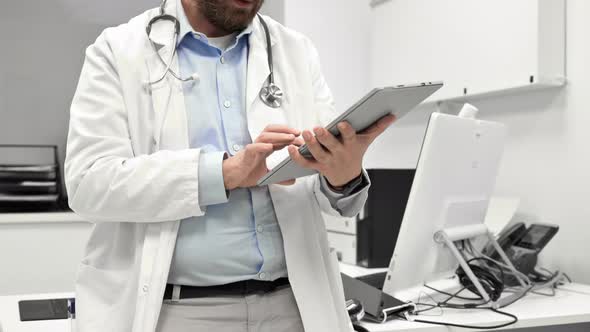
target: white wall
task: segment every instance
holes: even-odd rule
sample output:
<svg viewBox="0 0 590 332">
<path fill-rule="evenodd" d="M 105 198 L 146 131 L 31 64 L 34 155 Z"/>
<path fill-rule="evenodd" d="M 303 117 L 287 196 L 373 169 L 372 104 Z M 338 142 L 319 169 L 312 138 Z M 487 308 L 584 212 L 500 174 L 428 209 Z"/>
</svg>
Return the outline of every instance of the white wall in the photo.
<svg viewBox="0 0 590 332">
<path fill-rule="evenodd" d="M 497 194 L 519 196 L 522 200 L 518 219 L 529 222 L 534 221 L 558 223 L 561 229 L 542 255 L 542 262 L 550 267 L 558 268 L 572 276 L 575 280 L 590 283 L 590 261 L 587 256 L 590 251 L 590 148 L 590 44 L 588 40 L 590 0 L 568 0 L 567 45 L 567 73 L 569 85 L 563 89 L 490 99 L 473 101 L 481 110 L 481 118 L 503 122 L 509 126 L 509 137 L 497 184 Z M 396 126 L 388 131 L 368 153 L 366 165 L 370 167 L 411 167 L 416 165 L 420 146 L 428 117 L 435 107 L 424 107 L 403 120 Z"/>
<path fill-rule="evenodd" d="M 284 0 L 266 0 L 263 4 L 263 5 L 260 11 L 266 15 L 268 15 L 279 22 L 283 23 L 284 21 L 284 16 L 285 12 L 284 8 L 285 4 L 284 5 Z"/>
<path fill-rule="evenodd" d="M 369 91 L 368 81 L 369 81 L 368 65 L 367 61 L 369 53 L 369 19 L 370 9 L 368 0 L 341 1 L 337 0 L 285 0 L 285 20 L 284 24 L 310 37 L 320 54 L 323 72 L 335 98 L 337 108 L 343 110 L 351 105 Z"/>
</svg>

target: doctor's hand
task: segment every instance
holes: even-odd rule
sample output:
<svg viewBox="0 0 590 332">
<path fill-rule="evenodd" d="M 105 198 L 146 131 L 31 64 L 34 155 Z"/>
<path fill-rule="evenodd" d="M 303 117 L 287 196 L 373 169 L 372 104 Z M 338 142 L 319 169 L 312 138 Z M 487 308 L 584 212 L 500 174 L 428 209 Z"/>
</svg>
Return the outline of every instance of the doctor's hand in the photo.
<svg viewBox="0 0 590 332">
<path fill-rule="evenodd" d="M 395 116 L 390 114 L 382 118 L 368 128 L 361 132 L 357 133 L 348 122 L 342 122 L 337 125 L 341 136 L 336 137 L 327 130 L 323 128 L 319 127 L 314 128 L 315 137 L 308 129 L 303 132 L 303 136 L 308 148 L 315 160 L 308 159 L 301 155 L 296 146 L 289 146 L 288 148 L 291 158 L 302 167 L 314 169 L 324 176 L 330 185 L 336 189 L 339 189 L 354 179 L 361 175 L 363 157 L 370 144 L 392 124 L 395 120 Z"/>
<path fill-rule="evenodd" d="M 266 162 L 266 158 L 273 152 L 285 148 L 286 146 L 293 145 L 299 146 L 303 144 L 303 139 L 299 136 L 301 131 L 282 125 L 268 125 L 262 132 L 253 143 L 247 145 L 235 155 L 223 161 L 222 169 L 225 188 L 229 190 L 242 187 L 246 188 L 255 186 L 258 180 L 268 172 Z M 289 181 L 281 184 L 291 184 L 295 181 Z"/>
</svg>

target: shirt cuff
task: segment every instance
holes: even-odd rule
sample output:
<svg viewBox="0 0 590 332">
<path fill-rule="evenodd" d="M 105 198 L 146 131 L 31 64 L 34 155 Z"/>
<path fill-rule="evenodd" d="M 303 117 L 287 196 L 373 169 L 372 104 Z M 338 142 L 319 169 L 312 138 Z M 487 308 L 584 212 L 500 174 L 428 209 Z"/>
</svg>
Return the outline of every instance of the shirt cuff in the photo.
<svg viewBox="0 0 590 332">
<path fill-rule="evenodd" d="M 212 152 L 210 153 L 202 153 L 200 154 L 198 174 L 199 176 L 199 206 L 205 206 L 219 204 L 228 202 L 228 193 L 225 188 L 223 176 L 222 165 L 225 156 L 225 152 Z"/>
</svg>

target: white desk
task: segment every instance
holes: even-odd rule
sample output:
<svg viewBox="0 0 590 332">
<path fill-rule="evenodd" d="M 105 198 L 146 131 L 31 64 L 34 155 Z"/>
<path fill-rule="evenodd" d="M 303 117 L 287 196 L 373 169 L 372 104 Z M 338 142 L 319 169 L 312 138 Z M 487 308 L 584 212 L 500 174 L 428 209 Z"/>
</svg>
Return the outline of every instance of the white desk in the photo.
<svg viewBox="0 0 590 332">
<path fill-rule="evenodd" d="M 587 328 L 579 331 L 590 331 L 590 286 L 578 284 L 571 284 L 559 288 L 555 297 L 547 297 L 539 295 L 530 294 L 521 300 L 502 310 L 515 315 L 519 318 L 519 322 L 503 329 L 510 329 L 531 328 L 543 326 L 555 326 L 585 323 Z M 476 310 L 462 310 L 444 309 L 442 316 L 430 316 L 422 315 L 417 317 L 421 319 L 448 322 L 471 325 L 495 325 L 508 322 L 509 318 L 488 311 Z M 385 324 L 364 324 L 369 330 L 385 332 L 396 331 L 437 332 L 448 331 L 466 331 L 463 329 L 401 321 L 391 321 Z M 433 309 L 430 314 L 438 314 L 441 310 Z"/>
<path fill-rule="evenodd" d="M 570 284 L 560 288 L 555 297 L 545 297 L 533 294 L 510 306 L 504 310 L 518 316 L 520 322 L 505 329 L 531 328 L 543 326 L 555 326 L 584 323 L 588 324 L 575 331 L 590 331 L 590 286 L 578 284 Z M 0 322 L 3 328 L 2 332 L 70 332 L 70 322 L 66 320 L 27 322 L 19 322 L 18 301 L 27 299 L 60 298 L 72 297 L 74 293 L 58 293 L 0 297 Z M 419 316 L 423 319 L 428 319 L 476 325 L 495 325 L 506 321 L 504 317 L 490 312 L 445 309 L 443 316 Z M 458 331 L 462 332 L 467 330 L 402 321 L 391 321 L 385 324 L 377 324 L 363 323 L 370 331 L 389 332 L 399 331 L 420 332 L 439 332 Z"/>
<path fill-rule="evenodd" d="M 579 324 L 587 324 L 576 331 L 590 331 L 590 285 L 570 284 L 559 288 L 555 297 L 547 297 L 540 295 L 530 294 L 521 300 L 502 310 L 515 315 L 519 318 L 518 323 L 504 328 L 509 330 L 516 329 Z M 488 311 L 474 310 L 462 310 L 444 309 L 442 316 L 432 316 L 422 315 L 418 319 L 448 322 L 469 325 L 496 325 L 507 322 L 509 318 Z M 382 324 L 363 323 L 363 325 L 371 331 L 388 332 L 398 331 L 431 332 L 467 331 L 464 329 L 395 320 Z M 340 263 L 341 272 L 354 277 L 385 271 L 387 269 L 367 269 Z M 439 309 L 434 309 L 428 314 L 432 315 L 441 313 Z"/>
</svg>

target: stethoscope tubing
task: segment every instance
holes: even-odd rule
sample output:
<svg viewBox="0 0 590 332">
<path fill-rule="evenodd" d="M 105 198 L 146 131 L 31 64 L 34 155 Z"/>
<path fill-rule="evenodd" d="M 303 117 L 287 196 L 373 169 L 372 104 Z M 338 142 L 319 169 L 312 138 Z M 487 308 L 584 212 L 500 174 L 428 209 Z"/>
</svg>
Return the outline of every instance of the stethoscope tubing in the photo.
<svg viewBox="0 0 590 332">
<path fill-rule="evenodd" d="M 171 69 L 177 50 L 176 46 L 180 32 L 180 23 L 175 16 L 165 13 L 165 7 L 167 0 L 163 0 L 160 6 L 160 13 L 149 21 L 146 27 L 146 31 L 149 41 L 159 60 L 166 68 L 156 80 L 148 82 L 149 87 L 164 80 L 169 73 L 176 79 L 182 82 L 195 81 L 195 75 L 184 78 Z M 274 79 L 273 56 L 271 46 L 270 32 L 268 26 L 260 14 L 257 14 L 265 32 L 265 36 L 267 48 L 267 59 L 270 72 L 266 84 L 261 90 L 259 94 L 260 99 L 268 106 L 272 108 L 276 108 L 280 107 L 282 103 L 283 93 L 281 89 L 276 85 Z M 175 26 L 174 33 L 172 39 L 173 50 L 170 55 L 169 61 L 165 61 L 157 51 L 157 48 L 150 35 L 153 24 L 162 20 L 167 20 L 172 22 Z"/>
</svg>

